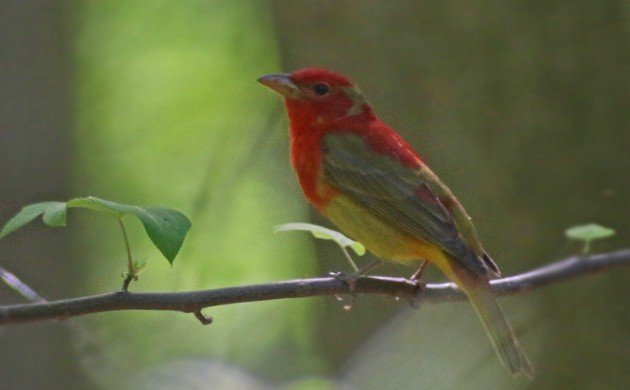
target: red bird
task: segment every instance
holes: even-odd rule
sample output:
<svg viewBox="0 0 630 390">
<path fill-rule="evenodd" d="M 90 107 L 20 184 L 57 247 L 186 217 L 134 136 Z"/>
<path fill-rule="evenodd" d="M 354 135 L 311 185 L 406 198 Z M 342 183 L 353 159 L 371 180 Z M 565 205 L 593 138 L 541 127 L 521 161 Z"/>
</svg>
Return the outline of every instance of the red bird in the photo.
<svg viewBox="0 0 630 390">
<path fill-rule="evenodd" d="M 312 204 L 344 233 L 363 244 L 379 258 L 412 266 L 421 260 L 433 263 L 466 293 L 481 320 L 500 359 L 513 375 L 533 376 L 533 370 L 489 287 L 489 280 L 500 275 L 499 269 L 482 247 L 470 218 L 460 203 L 442 181 L 436 176 L 402 137 L 377 117 L 358 88 L 345 77 L 325 69 L 307 68 L 288 74 L 272 74 L 259 78 L 259 82 L 284 96 L 290 122 L 291 161 L 305 195 Z M 422 272 L 424 261 L 416 275 Z"/>
</svg>

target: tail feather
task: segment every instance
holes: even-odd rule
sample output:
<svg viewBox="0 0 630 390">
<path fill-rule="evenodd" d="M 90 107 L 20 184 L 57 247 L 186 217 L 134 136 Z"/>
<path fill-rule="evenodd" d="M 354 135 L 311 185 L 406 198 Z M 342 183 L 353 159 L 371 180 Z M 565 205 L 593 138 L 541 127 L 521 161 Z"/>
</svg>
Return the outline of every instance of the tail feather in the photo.
<svg viewBox="0 0 630 390">
<path fill-rule="evenodd" d="M 504 316 L 496 299 L 487 285 L 476 282 L 473 286 L 464 289 L 467 295 L 479 317 L 501 361 L 509 370 L 515 376 L 524 376 L 531 379 L 534 375 L 534 370 L 525 353 L 515 336 L 513 331 L 505 316 Z"/>
</svg>

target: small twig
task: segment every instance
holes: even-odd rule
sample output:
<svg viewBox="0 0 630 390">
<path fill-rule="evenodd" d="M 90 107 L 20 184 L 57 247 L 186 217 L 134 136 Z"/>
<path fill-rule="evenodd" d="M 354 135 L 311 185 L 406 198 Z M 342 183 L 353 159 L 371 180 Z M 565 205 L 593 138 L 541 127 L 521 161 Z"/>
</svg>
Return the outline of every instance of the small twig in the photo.
<svg viewBox="0 0 630 390">
<path fill-rule="evenodd" d="M 41 302 L 46 302 L 46 300 L 39 295 L 31 288 L 12 273 L 4 268 L 5 267 L 0 266 L 0 279 L 7 285 L 17 292 L 24 298 L 29 301 L 38 303 Z"/>
<path fill-rule="evenodd" d="M 186 292 L 156 293 L 141 293 L 119 292 L 41 303 L 15 305 L 0 307 L 0 324 L 32 322 L 50 319 L 65 318 L 100 312 L 127 310 L 164 310 L 194 313 L 199 320 L 202 308 L 238 303 L 290 298 L 339 295 L 351 292 L 347 284 L 333 277 L 318 278 L 286 281 L 265 284 Z M 612 269 L 630 266 L 630 248 L 621 251 L 584 257 L 571 257 L 521 274 L 494 280 L 490 283 L 496 295 L 503 295 L 527 292 L 536 288 L 570 279 L 579 276 Z M 354 294 L 375 294 L 406 299 L 413 297 L 422 302 L 445 302 L 465 299 L 465 295 L 452 283 L 428 284 L 419 292 L 417 284 L 404 278 L 384 277 L 360 277 L 356 283 Z"/>
<path fill-rule="evenodd" d="M 136 279 L 135 270 L 134 272 L 133 261 L 129 241 L 125 226 L 122 218 L 118 218 L 119 225 L 121 229 L 124 240 L 127 257 L 127 265 L 128 271 L 124 275 L 125 277 L 123 282 L 122 291 L 128 291 L 128 287 L 132 280 Z"/>
<path fill-rule="evenodd" d="M 339 245 L 339 246 L 341 250 L 353 269 L 355 273 L 359 273 L 359 269 L 355 262 L 353 260 L 345 246 L 341 245 Z"/>
<path fill-rule="evenodd" d="M 212 324 L 213 320 L 212 317 L 204 315 L 201 311 L 202 310 L 197 310 L 193 312 L 193 313 L 198 320 L 204 325 L 207 325 Z"/>
<path fill-rule="evenodd" d="M 134 278 L 134 276 L 129 272 L 125 272 L 124 274 L 125 278 L 124 278 L 122 287 L 122 291 L 128 291 L 128 286 L 129 288 L 130 283 Z"/>
</svg>

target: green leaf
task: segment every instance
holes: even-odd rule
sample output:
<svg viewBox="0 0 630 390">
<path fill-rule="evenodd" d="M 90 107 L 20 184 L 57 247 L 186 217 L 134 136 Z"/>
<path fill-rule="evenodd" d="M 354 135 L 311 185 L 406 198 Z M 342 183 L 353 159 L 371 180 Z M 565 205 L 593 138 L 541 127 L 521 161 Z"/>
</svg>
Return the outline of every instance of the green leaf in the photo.
<svg viewBox="0 0 630 390">
<path fill-rule="evenodd" d="M 24 226 L 43 214 L 43 222 L 50 226 L 65 226 L 66 222 L 66 203 L 62 202 L 42 202 L 29 205 L 24 207 L 12 218 L 6 223 L 0 232 L 0 239 Z"/>
<path fill-rule="evenodd" d="M 87 197 L 74 199 L 68 202 L 68 207 L 77 207 L 86 208 L 101 212 L 108 213 L 120 218 L 126 215 L 134 215 L 138 217 L 142 223 L 150 239 L 171 264 L 172 264 L 183 243 L 186 235 L 191 226 L 190 222 L 186 216 L 180 212 L 171 209 L 155 207 L 142 207 L 118 203 L 94 197 Z"/>
<path fill-rule="evenodd" d="M 616 234 L 615 230 L 596 224 L 586 224 L 572 227 L 566 230 L 565 233 L 568 238 L 581 241 L 590 241 L 607 238 Z"/>
<path fill-rule="evenodd" d="M 358 256 L 362 256 L 366 253 L 366 249 L 364 245 L 359 242 L 354 241 L 350 246 L 350 247 Z"/>
<path fill-rule="evenodd" d="M 63 202 L 48 202 L 48 206 L 45 211 L 43 215 L 43 220 L 46 225 L 54 227 L 59 226 L 66 226 L 67 214 L 67 205 Z"/>
<path fill-rule="evenodd" d="M 77 198 L 73 199 L 67 202 L 68 207 L 75 208 L 84 208 L 113 215 L 120 218 L 126 214 L 132 214 L 136 212 L 139 207 L 114 202 L 90 196 L 91 197 Z"/>
<path fill-rule="evenodd" d="M 289 223 L 274 227 L 274 232 L 299 231 L 309 231 L 315 238 L 334 241 L 340 246 L 345 248 L 349 247 L 359 256 L 365 255 L 366 250 L 364 245 L 351 239 L 339 232 L 318 225 L 307 223 Z"/>
<path fill-rule="evenodd" d="M 585 255 L 590 252 L 590 247 L 591 241 L 607 238 L 612 236 L 616 233 L 614 229 L 609 228 L 596 224 L 587 224 L 583 225 L 575 226 L 566 230 L 565 235 L 569 238 L 575 240 L 584 241 L 582 252 Z"/>
<path fill-rule="evenodd" d="M 175 210 L 156 207 L 142 207 L 118 203 L 94 197 L 75 198 L 67 202 L 45 202 L 33 204 L 25 207 L 8 222 L 0 232 L 0 238 L 24 226 L 42 214 L 44 222 L 50 226 L 65 226 L 66 222 L 67 208 L 84 208 L 108 214 L 118 218 L 128 215 L 135 215 L 140 219 L 150 239 L 171 264 L 174 260 L 182 245 L 186 235 L 192 224 L 185 215 Z"/>
<path fill-rule="evenodd" d="M 140 219 L 150 239 L 167 259 L 172 264 L 183 243 L 186 235 L 192 224 L 185 215 L 175 210 L 163 208 L 148 207 L 146 208 L 140 208 L 136 214 Z"/>
</svg>

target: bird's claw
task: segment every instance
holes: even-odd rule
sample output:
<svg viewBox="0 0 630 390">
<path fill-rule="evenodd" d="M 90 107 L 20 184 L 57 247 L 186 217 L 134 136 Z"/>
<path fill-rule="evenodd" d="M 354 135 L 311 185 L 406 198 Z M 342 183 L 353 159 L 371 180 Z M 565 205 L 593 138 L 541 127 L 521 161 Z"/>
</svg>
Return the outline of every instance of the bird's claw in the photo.
<svg viewBox="0 0 630 390">
<path fill-rule="evenodd" d="M 350 293 L 354 294 L 356 287 L 356 282 L 362 275 L 356 272 L 351 273 L 341 272 L 330 272 L 329 275 L 330 276 L 345 283 L 348 287 Z"/>
<path fill-rule="evenodd" d="M 414 309 L 418 309 L 420 306 L 420 298 L 425 289 L 426 283 L 418 279 L 413 278 L 408 281 L 416 286 L 414 292 L 407 300 L 409 305 Z"/>
</svg>

